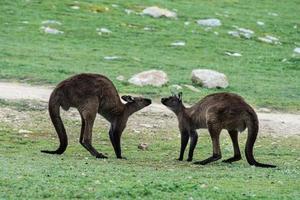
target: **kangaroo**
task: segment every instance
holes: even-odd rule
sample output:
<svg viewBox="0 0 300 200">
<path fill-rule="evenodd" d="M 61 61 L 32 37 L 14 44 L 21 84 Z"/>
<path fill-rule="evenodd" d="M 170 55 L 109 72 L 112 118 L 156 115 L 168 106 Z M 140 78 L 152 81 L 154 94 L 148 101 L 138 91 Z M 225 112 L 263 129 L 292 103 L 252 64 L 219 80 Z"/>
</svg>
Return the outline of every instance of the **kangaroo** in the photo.
<svg viewBox="0 0 300 200">
<path fill-rule="evenodd" d="M 231 163 L 241 159 L 241 155 L 238 142 L 238 132 L 243 132 L 247 127 L 248 131 L 248 135 L 245 150 L 246 158 L 249 164 L 259 167 L 277 167 L 269 164 L 263 164 L 256 161 L 253 154 L 253 147 L 257 137 L 259 124 L 257 116 L 252 107 L 246 103 L 242 97 L 232 93 L 217 93 L 209 95 L 205 97 L 193 106 L 189 108 L 185 107 L 182 102 L 182 93 L 165 98 L 161 98 L 161 102 L 176 114 L 179 123 L 179 127 L 181 134 L 181 146 L 179 160 L 183 160 L 183 156 L 190 136 L 191 139 L 189 152 L 187 161 L 192 161 L 194 149 L 198 139 L 196 129 L 203 128 L 208 128 L 209 133 L 213 144 L 213 155 L 205 160 L 195 162 L 195 164 L 199 164 L 204 165 L 222 158 L 221 153 L 219 140 L 219 136 L 222 129 L 226 129 L 230 136 L 233 144 L 234 156 L 222 162 Z"/>
<path fill-rule="evenodd" d="M 126 126 L 129 116 L 147 106 L 151 104 L 151 100 L 146 98 L 126 96 L 120 97 L 128 103 L 123 104 L 113 83 L 106 77 L 102 75 L 83 73 L 71 77 L 58 84 L 50 96 L 48 108 L 51 120 L 59 137 L 60 144 L 57 150 L 53 151 L 43 150 L 40 152 L 52 154 L 61 154 L 66 150 L 68 143 L 67 135 L 60 115 L 60 107 L 66 111 L 71 107 L 76 107 L 80 114 L 82 123 L 79 142 L 85 149 L 89 151 L 91 155 L 97 158 L 108 158 L 103 153 L 99 153 L 92 145 L 92 130 L 96 114 L 98 113 L 111 123 L 109 132 L 110 140 L 114 149 L 117 158 L 122 159 L 121 148 L 121 143 L 120 141 L 122 133 Z"/>
</svg>

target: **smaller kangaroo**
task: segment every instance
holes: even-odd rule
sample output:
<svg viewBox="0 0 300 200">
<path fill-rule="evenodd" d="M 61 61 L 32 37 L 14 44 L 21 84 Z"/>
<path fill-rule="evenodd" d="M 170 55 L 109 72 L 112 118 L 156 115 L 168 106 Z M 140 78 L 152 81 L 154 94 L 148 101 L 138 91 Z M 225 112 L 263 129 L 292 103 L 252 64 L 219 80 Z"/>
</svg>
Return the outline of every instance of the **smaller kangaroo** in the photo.
<svg viewBox="0 0 300 200">
<path fill-rule="evenodd" d="M 179 123 L 179 127 L 181 134 L 181 146 L 179 160 L 183 160 L 183 155 L 189 139 L 191 137 L 190 147 L 187 161 L 192 161 L 194 149 L 198 139 L 196 129 L 203 128 L 208 128 L 209 133 L 213 144 L 213 155 L 205 160 L 196 162 L 194 163 L 204 165 L 222 158 L 221 153 L 219 139 L 220 133 L 222 129 L 226 129 L 230 136 L 233 144 L 234 156 L 222 162 L 232 163 L 241 159 L 241 155 L 238 143 L 238 132 L 241 132 L 248 128 L 248 135 L 245 150 L 246 158 L 249 164 L 259 167 L 277 167 L 273 165 L 260 163 L 255 160 L 253 154 L 253 148 L 258 132 L 258 119 L 256 114 L 252 107 L 246 103 L 242 97 L 232 93 L 217 93 L 209 95 L 205 97 L 193 106 L 189 108 L 185 107 L 182 102 L 182 94 L 181 91 L 178 95 L 174 95 L 166 98 L 162 98 L 161 102 L 176 114 Z"/>
<path fill-rule="evenodd" d="M 83 73 L 71 77 L 59 83 L 52 93 L 49 100 L 49 111 L 50 117 L 58 135 L 60 142 L 58 149 L 54 151 L 43 150 L 42 153 L 61 154 L 66 150 L 68 143 L 67 135 L 60 115 L 60 107 L 67 111 L 71 107 L 77 108 L 80 114 L 82 123 L 80 137 L 79 141 L 81 145 L 89 151 L 91 155 L 97 158 L 108 158 L 103 154 L 98 152 L 92 145 L 92 129 L 97 112 L 112 124 L 109 131 L 110 140 L 114 149 L 117 158 L 124 158 L 121 154 L 121 144 L 120 140 L 122 133 L 126 126 L 129 116 L 147 106 L 151 104 L 151 100 L 146 98 L 126 96 L 122 96 L 122 99 L 128 103 L 124 104 L 122 103 L 115 87 L 109 79 L 103 75 Z"/>
</svg>

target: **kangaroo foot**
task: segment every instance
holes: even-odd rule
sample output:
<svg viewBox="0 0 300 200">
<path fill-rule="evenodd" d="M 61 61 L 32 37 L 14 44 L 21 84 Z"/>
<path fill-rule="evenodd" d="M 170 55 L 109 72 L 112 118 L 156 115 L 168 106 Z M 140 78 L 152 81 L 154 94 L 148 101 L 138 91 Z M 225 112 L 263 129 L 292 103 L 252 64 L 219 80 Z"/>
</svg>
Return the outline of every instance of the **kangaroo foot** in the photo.
<svg viewBox="0 0 300 200">
<path fill-rule="evenodd" d="M 239 156 L 234 156 L 228 159 L 221 161 L 225 163 L 230 163 L 241 160 L 241 155 L 237 155 Z"/>
</svg>

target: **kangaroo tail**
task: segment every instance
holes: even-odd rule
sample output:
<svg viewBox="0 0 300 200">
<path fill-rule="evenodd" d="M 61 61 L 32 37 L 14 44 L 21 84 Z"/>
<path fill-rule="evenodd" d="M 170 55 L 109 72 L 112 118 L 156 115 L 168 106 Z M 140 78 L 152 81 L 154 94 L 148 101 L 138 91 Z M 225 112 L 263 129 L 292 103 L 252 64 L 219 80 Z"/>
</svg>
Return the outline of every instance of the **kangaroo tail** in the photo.
<svg viewBox="0 0 300 200">
<path fill-rule="evenodd" d="M 273 165 L 260 163 L 255 160 L 253 153 L 253 147 L 257 137 L 259 125 L 258 126 L 258 122 L 259 124 L 257 116 L 254 110 L 252 108 L 246 112 L 248 112 L 248 114 L 249 118 L 247 119 L 246 123 L 248 130 L 248 135 L 246 144 L 245 148 L 245 152 L 246 158 L 249 164 L 252 165 L 259 167 L 270 168 L 274 168 L 277 166 Z"/>
<path fill-rule="evenodd" d="M 44 150 L 40 151 L 44 153 L 55 154 L 62 154 L 66 149 L 68 144 L 68 140 L 67 136 L 62 120 L 60 116 L 60 105 L 54 92 L 50 96 L 48 108 L 51 120 L 54 126 L 59 138 L 60 144 L 57 150 L 53 151 Z"/>
</svg>

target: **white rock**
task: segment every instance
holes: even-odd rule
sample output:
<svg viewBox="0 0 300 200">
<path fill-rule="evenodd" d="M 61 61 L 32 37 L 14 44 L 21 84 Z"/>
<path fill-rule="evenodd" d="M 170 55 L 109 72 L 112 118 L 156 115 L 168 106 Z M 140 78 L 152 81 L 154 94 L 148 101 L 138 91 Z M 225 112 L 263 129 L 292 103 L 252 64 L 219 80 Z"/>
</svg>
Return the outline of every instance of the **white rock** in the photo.
<svg viewBox="0 0 300 200">
<path fill-rule="evenodd" d="M 187 21 L 185 22 L 184 23 L 185 27 L 186 26 L 190 25 L 190 23 L 191 22 Z"/>
<path fill-rule="evenodd" d="M 238 57 L 243 56 L 239 53 L 233 52 L 225 52 L 225 54 L 231 56 Z"/>
<path fill-rule="evenodd" d="M 200 90 L 195 87 L 194 86 L 185 84 L 184 86 L 194 92 L 200 92 Z"/>
<path fill-rule="evenodd" d="M 134 13 L 135 13 L 133 10 L 129 9 L 124 9 L 125 13 L 129 15 L 129 14 Z"/>
<path fill-rule="evenodd" d="M 155 18 L 163 17 L 172 18 L 176 18 L 177 16 L 177 14 L 176 13 L 166 9 L 160 8 L 156 6 L 151 6 L 153 7 L 148 7 L 143 10 L 142 13 L 142 14 L 151 16 Z"/>
<path fill-rule="evenodd" d="M 210 19 L 203 19 L 197 20 L 197 23 L 202 26 L 206 26 L 213 27 L 221 26 L 222 24 L 220 20 L 218 19 L 212 18 Z"/>
<path fill-rule="evenodd" d="M 263 26 L 265 25 L 265 23 L 261 21 L 257 21 L 256 23 L 258 24 L 256 25 Z"/>
<path fill-rule="evenodd" d="M 147 31 L 151 31 L 153 29 L 149 27 L 144 27 L 144 30 Z"/>
<path fill-rule="evenodd" d="M 300 54 L 300 47 L 296 47 L 294 50 L 294 53 Z"/>
<path fill-rule="evenodd" d="M 137 74 L 128 80 L 129 82 L 129 83 L 140 86 L 150 85 L 159 87 L 167 83 L 168 82 L 168 78 L 166 73 L 160 70 L 149 70 Z"/>
<path fill-rule="evenodd" d="M 226 75 L 223 74 L 213 70 L 205 69 L 196 69 L 192 71 L 192 74 L 191 78 L 194 83 L 199 85 L 203 87 L 210 88 L 227 88 L 229 84 Z"/>
<path fill-rule="evenodd" d="M 249 39 L 253 36 L 254 33 L 255 32 L 249 29 L 241 28 L 235 26 L 236 30 L 234 31 L 228 31 L 228 34 L 233 36 L 236 37 L 243 37 Z"/>
<path fill-rule="evenodd" d="M 148 144 L 146 143 L 142 143 L 138 145 L 138 149 L 145 150 L 149 149 L 148 148 Z"/>
<path fill-rule="evenodd" d="M 278 16 L 278 14 L 273 12 L 269 12 L 268 15 L 273 16 Z"/>
<path fill-rule="evenodd" d="M 80 9 L 80 7 L 76 5 L 74 5 L 70 7 L 71 9 L 78 10 Z"/>
<path fill-rule="evenodd" d="M 124 81 L 125 79 L 126 78 L 122 75 L 120 75 L 115 78 L 120 81 Z"/>
<path fill-rule="evenodd" d="M 17 132 L 20 134 L 29 134 L 34 132 L 28 130 L 22 129 L 21 129 Z"/>
<path fill-rule="evenodd" d="M 182 41 L 178 41 L 170 44 L 173 46 L 185 46 L 186 43 Z"/>
<path fill-rule="evenodd" d="M 97 33 L 101 35 L 102 33 L 109 34 L 113 32 L 106 28 L 97 28 L 96 31 L 99 32 Z"/>
<path fill-rule="evenodd" d="M 42 30 L 46 33 L 49 34 L 63 34 L 64 32 L 57 29 L 46 26 L 42 26 L 41 29 Z"/>
<path fill-rule="evenodd" d="M 182 87 L 180 85 L 174 84 L 169 88 L 172 90 L 182 90 Z"/>
<path fill-rule="evenodd" d="M 264 37 L 258 37 L 258 41 L 259 40 L 266 43 L 275 44 L 280 44 L 279 39 L 273 36 L 267 35 Z"/>
<path fill-rule="evenodd" d="M 42 25 L 47 25 L 51 24 L 62 25 L 62 23 L 58 21 L 54 20 L 44 20 L 43 22 L 42 20 Z"/>
<path fill-rule="evenodd" d="M 105 55 L 104 60 L 109 60 L 109 61 L 113 60 L 117 60 L 121 58 L 122 57 L 116 56 L 106 56 Z"/>
</svg>

